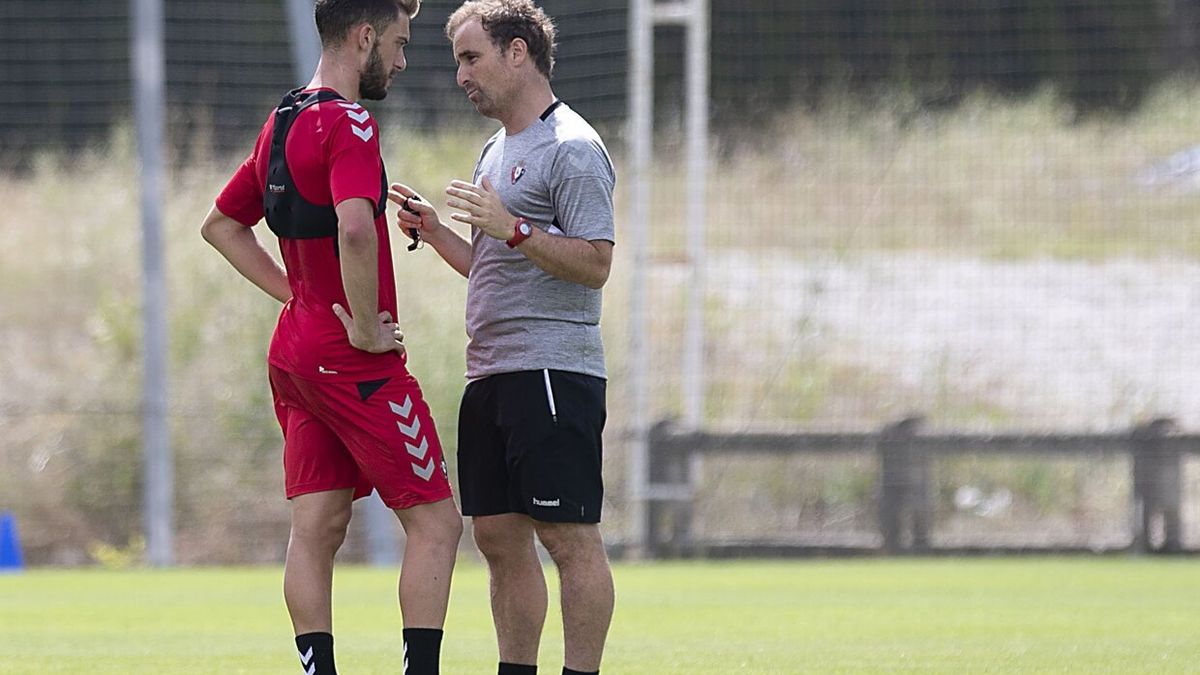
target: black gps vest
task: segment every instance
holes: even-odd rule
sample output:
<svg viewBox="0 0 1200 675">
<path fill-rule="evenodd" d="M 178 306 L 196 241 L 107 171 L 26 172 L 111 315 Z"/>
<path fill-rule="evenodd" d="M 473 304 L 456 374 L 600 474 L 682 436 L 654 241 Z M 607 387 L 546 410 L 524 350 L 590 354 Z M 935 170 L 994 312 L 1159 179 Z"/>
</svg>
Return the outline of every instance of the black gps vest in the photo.
<svg viewBox="0 0 1200 675">
<path fill-rule="evenodd" d="M 265 216 L 270 230 L 281 238 L 297 239 L 334 238 L 334 250 L 337 255 L 338 218 L 333 205 L 316 205 L 304 199 L 297 190 L 287 164 L 285 150 L 287 136 L 294 122 L 302 111 L 312 105 L 322 102 L 346 100 L 335 92 L 324 90 L 306 92 L 301 88 L 291 91 L 284 97 L 275 113 L 267 176 L 263 199 Z M 388 184 L 381 158 L 381 191 L 374 214 L 377 219 L 386 210 Z"/>
</svg>

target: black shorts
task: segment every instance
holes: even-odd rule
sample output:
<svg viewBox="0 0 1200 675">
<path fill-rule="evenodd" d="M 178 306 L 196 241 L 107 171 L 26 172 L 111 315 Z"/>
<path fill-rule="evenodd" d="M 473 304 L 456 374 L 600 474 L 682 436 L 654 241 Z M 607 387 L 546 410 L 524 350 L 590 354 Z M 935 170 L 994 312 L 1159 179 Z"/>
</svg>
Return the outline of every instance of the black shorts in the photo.
<svg viewBox="0 0 1200 675">
<path fill-rule="evenodd" d="M 474 516 L 520 513 L 544 522 L 599 523 L 603 496 L 602 466 L 602 433 L 606 418 L 606 380 L 597 377 L 558 370 L 539 370 L 500 374 L 468 383 L 460 406 L 457 461 L 463 515 Z"/>
</svg>

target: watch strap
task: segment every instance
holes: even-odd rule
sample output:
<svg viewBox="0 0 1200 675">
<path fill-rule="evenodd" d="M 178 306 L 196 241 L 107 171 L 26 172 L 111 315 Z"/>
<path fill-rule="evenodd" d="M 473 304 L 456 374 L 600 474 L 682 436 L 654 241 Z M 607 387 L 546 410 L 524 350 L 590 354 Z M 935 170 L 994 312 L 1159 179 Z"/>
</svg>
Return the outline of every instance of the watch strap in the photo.
<svg viewBox="0 0 1200 675">
<path fill-rule="evenodd" d="M 506 245 L 510 248 L 514 248 L 531 236 L 532 232 L 532 227 L 525 218 L 519 217 L 516 222 L 514 229 L 514 235 L 506 241 Z M 526 231 L 522 231 L 523 224 Z"/>
</svg>

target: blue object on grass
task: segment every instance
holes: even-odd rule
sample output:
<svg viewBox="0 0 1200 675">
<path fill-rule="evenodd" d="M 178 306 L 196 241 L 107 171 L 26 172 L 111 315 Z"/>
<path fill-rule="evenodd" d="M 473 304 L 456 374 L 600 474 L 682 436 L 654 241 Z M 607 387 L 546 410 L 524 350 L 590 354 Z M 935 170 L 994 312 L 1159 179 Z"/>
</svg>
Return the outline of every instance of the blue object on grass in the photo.
<svg viewBox="0 0 1200 675">
<path fill-rule="evenodd" d="M 0 572 L 11 572 L 23 569 L 24 563 L 18 536 L 15 517 L 9 512 L 2 512 L 0 516 Z"/>
</svg>

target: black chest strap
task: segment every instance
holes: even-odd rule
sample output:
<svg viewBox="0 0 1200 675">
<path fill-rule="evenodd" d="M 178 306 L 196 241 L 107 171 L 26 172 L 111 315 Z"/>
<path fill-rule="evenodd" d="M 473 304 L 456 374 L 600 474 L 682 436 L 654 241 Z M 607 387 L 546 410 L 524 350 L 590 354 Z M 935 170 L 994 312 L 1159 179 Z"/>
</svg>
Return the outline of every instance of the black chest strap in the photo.
<svg viewBox="0 0 1200 675">
<path fill-rule="evenodd" d="M 264 191 L 264 211 L 269 228 L 279 237 L 294 239 L 334 238 L 335 254 L 338 220 L 334 206 L 313 204 L 299 194 L 287 163 L 285 151 L 287 137 L 293 124 L 303 110 L 317 103 L 346 100 L 330 90 L 307 92 L 300 88 L 288 93 L 276 109 L 270 150 L 266 184 Z M 387 205 L 387 186 L 386 169 L 381 174 L 381 185 L 374 216 L 382 215 Z"/>
</svg>

